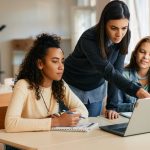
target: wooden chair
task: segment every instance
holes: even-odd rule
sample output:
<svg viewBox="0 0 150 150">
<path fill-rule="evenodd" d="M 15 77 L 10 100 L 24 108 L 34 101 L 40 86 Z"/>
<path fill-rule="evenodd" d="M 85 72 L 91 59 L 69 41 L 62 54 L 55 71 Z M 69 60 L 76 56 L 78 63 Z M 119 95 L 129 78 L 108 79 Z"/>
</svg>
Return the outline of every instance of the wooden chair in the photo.
<svg viewBox="0 0 150 150">
<path fill-rule="evenodd" d="M 11 98 L 12 93 L 2 93 L 4 94 L 0 94 L 0 129 L 4 129 L 4 122 L 7 109 L 9 103 Z"/>
<path fill-rule="evenodd" d="M 5 107 L 0 107 L 0 117 L 1 115 L 0 120 L 0 129 L 4 129 L 4 122 L 7 109 L 7 106 L 3 106 Z"/>
<path fill-rule="evenodd" d="M 0 93 L 0 129 L 4 129 L 4 125 L 5 117 L 8 105 L 11 98 L 12 93 Z M 0 150 L 4 150 L 4 146 L 1 142 L 0 145 Z"/>
</svg>

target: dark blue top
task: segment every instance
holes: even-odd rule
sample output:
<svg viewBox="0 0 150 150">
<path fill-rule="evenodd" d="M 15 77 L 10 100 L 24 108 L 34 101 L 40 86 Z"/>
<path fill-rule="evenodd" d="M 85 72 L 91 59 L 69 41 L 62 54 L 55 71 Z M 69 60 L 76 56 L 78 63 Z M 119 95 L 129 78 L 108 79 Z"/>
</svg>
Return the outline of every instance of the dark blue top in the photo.
<svg viewBox="0 0 150 150">
<path fill-rule="evenodd" d="M 125 55 L 121 54 L 118 48 L 117 44 L 111 45 L 108 48 L 108 57 L 107 59 L 103 59 L 100 55 L 100 49 L 98 44 L 96 32 L 95 28 L 90 28 L 82 34 L 76 46 L 74 51 L 66 58 L 65 63 L 65 69 L 63 79 L 69 84 L 75 87 L 84 91 L 89 91 L 94 89 L 102 85 L 106 79 L 108 82 L 108 94 L 107 109 L 113 109 L 116 107 L 118 102 L 117 98 L 118 88 L 122 89 L 123 90 L 129 94 L 133 96 L 136 96 L 136 92 L 140 87 L 123 77 L 121 74 L 123 70 Z"/>
</svg>

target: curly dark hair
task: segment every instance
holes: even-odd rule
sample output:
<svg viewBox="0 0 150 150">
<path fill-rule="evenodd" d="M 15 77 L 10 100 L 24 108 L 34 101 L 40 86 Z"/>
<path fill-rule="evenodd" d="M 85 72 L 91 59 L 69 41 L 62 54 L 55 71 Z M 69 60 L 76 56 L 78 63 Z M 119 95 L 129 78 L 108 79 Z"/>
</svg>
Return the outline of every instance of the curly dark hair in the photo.
<svg viewBox="0 0 150 150">
<path fill-rule="evenodd" d="M 61 38 L 55 35 L 51 35 L 45 33 L 38 35 L 36 39 L 33 44 L 33 45 L 20 66 L 19 71 L 19 73 L 16 78 L 15 83 L 19 80 L 21 79 L 25 79 L 29 84 L 29 89 L 35 89 L 35 94 L 38 101 L 40 98 L 40 93 L 41 91 L 39 86 L 41 82 L 43 79 L 42 73 L 41 72 L 37 65 L 38 58 L 39 59 L 44 60 L 44 59 L 47 54 L 48 49 L 52 47 L 59 48 L 60 48 L 60 42 Z M 62 80 L 61 78 L 61 80 L 52 82 L 52 93 L 53 95 L 58 101 L 63 99 L 64 97 L 64 84 Z"/>
</svg>

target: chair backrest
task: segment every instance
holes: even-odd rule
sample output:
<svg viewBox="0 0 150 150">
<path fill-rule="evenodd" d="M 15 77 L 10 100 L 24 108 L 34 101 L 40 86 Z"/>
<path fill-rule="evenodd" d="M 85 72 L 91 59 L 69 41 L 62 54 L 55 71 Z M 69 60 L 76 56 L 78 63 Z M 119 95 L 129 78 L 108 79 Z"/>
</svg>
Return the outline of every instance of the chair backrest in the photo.
<svg viewBox="0 0 150 150">
<path fill-rule="evenodd" d="M 4 125 L 5 117 L 7 109 L 7 106 L 3 106 L 5 107 L 0 107 L 0 129 L 4 129 Z"/>
<path fill-rule="evenodd" d="M 4 94 L 0 93 L 0 129 L 4 129 L 4 125 L 5 117 L 7 109 L 8 106 L 11 98 L 12 93 L 11 92 L 9 93 L 2 93 Z"/>
</svg>

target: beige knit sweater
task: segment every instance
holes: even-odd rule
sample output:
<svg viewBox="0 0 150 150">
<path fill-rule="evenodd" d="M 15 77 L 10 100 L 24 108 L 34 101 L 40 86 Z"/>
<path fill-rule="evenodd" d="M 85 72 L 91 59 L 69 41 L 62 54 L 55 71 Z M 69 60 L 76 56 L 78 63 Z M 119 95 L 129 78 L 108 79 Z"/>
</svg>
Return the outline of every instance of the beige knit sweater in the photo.
<svg viewBox="0 0 150 150">
<path fill-rule="evenodd" d="M 7 132 L 12 132 L 33 131 L 39 131 L 50 130 L 51 128 L 51 118 L 46 118 L 51 114 L 58 113 L 58 108 L 59 110 L 58 104 L 51 93 L 52 93 L 51 87 L 46 88 L 42 87 L 42 93 L 44 100 L 43 99 L 37 100 L 35 96 L 35 91 L 28 88 L 29 86 L 28 82 L 24 80 L 19 80 L 16 84 L 13 93 L 11 101 L 8 107 L 8 108 L 5 119 L 5 128 Z M 77 112 L 82 113 L 80 114 L 88 118 L 88 112 L 86 108 L 82 102 L 80 100 L 70 89 L 66 83 L 65 84 L 65 89 L 66 87 L 65 94 L 64 103 L 69 109 L 73 109 L 75 108 Z M 44 103 L 44 102 L 45 100 L 46 105 L 46 107 Z M 48 107 L 49 111 L 45 108 Z"/>
</svg>

